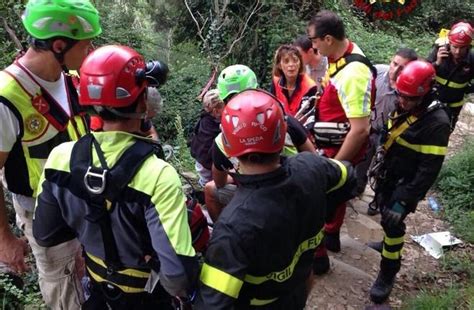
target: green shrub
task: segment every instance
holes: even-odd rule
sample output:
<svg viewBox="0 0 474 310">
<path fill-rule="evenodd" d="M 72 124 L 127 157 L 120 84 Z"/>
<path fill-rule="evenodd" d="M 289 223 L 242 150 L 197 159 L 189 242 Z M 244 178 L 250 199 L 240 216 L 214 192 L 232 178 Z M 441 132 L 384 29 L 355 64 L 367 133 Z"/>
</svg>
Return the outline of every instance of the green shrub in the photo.
<svg viewBox="0 0 474 310">
<path fill-rule="evenodd" d="M 474 221 L 474 139 L 465 142 L 462 150 L 446 161 L 439 175 L 435 188 L 440 191 L 440 200 L 444 208 L 444 214 L 446 218 L 453 226 L 456 233 L 466 242 L 474 243 L 474 229 L 472 225 Z M 407 309 L 474 309 L 474 266 L 472 262 L 472 254 L 468 251 L 453 251 L 448 253 L 439 261 L 443 273 L 450 277 L 451 283 L 445 280 L 441 283 L 448 287 L 426 288 L 407 303 Z"/>
<path fill-rule="evenodd" d="M 349 6 L 342 3 L 336 3 L 329 6 L 329 9 L 335 10 L 341 17 L 345 24 L 348 37 L 356 43 L 364 52 L 373 64 L 384 63 L 388 63 L 397 50 L 401 47 L 413 48 L 417 52 L 420 57 L 427 57 L 433 43 L 436 38 L 436 34 L 428 32 L 422 27 L 412 25 L 411 19 L 414 17 L 411 15 L 399 21 L 386 21 L 380 20 L 372 21 L 359 14 L 355 14 L 354 10 L 349 10 Z"/>
<path fill-rule="evenodd" d="M 451 251 L 447 253 L 441 258 L 440 262 L 442 281 L 437 281 L 434 277 L 433 282 L 436 286 L 431 285 L 424 287 L 417 296 L 410 298 L 403 309 L 429 310 L 434 309 L 473 309 L 474 303 L 474 266 L 472 263 L 472 255 L 467 251 L 460 250 L 456 251 Z"/>
<path fill-rule="evenodd" d="M 14 32 L 16 36 L 21 42 L 21 43 L 26 45 L 26 33 L 24 30 L 20 17 L 24 7 L 23 1 L 9 0 L 1 0 L 0 4 L 0 67 L 2 69 L 10 64 L 14 59 L 19 49 L 14 43 L 4 27 L 4 21 L 13 32 Z"/>
<path fill-rule="evenodd" d="M 462 300 L 462 293 L 457 287 L 452 287 L 446 290 L 439 290 L 433 291 L 423 290 L 414 298 L 409 300 L 407 304 L 406 309 L 427 310 L 444 310 L 457 309 Z"/>
<path fill-rule="evenodd" d="M 30 272 L 26 280 L 24 288 L 19 288 L 19 285 L 9 276 L 4 274 L 0 274 L 0 295 L 1 309 L 6 310 L 23 309 L 23 305 L 30 305 L 35 306 L 35 309 L 41 309 L 46 308 L 42 301 L 42 297 L 37 284 L 37 274 Z M 28 277 L 32 277 L 36 281 L 35 284 L 30 283 Z"/>
<path fill-rule="evenodd" d="M 461 274 L 466 276 L 471 279 L 474 279 L 474 264 L 472 264 L 472 258 L 470 253 L 462 251 L 449 251 L 441 258 L 440 263 L 442 270 L 451 274 Z"/>
<path fill-rule="evenodd" d="M 155 118 L 154 123 L 160 136 L 163 141 L 173 141 L 177 135 L 177 130 L 175 124 L 177 114 L 181 117 L 183 132 L 185 137 L 189 136 L 199 116 L 202 105 L 197 97 L 210 78 L 210 68 L 206 61 L 198 56 L 190 54 L 188 59 L 170 66 L 170 75 L 168 81 L 160 90 L 164 104 L 163 111 Z"/>
<path fill-rule="evenodd" d="M 184 130 L 183 129 L 181 116 L 177 115 L 174 123 L 177 133 L 174 143 L 176 146 L 176 151 L 173 157 L 171 162 L 174 167 L 180 172 L 194 171 L 194 159 L 191 157 L 189 148 L 187 146 L 187 138 L 184 134 Z"/>
<path fill-rule="evenodd" d="M 436 188 L 441 192 L 441 202 L 445 210 L 445 216 L 453 225 L 457 233 L 467 242 L 474 242 L 474 229 L 472 225 L 474 222 L 474 139 L 466 142 L 462 150 L 451 158 L 446 161 L 441 171 L 436 184 Z"/>
<path fill-rule="evenodd" d="M 434 0 L 428 1 L 420 1 L 419 8 L 410 20 L 410 26 L 416 27 L 430 29 L 436 32 L 440 30 L 440 28 L 450 28 L 453 23 L 459 20 L 465 19 L 466 20 L 470 20 L 474 14 L 474 7 L 472 1 L 456 1 Z"/>
</svg>

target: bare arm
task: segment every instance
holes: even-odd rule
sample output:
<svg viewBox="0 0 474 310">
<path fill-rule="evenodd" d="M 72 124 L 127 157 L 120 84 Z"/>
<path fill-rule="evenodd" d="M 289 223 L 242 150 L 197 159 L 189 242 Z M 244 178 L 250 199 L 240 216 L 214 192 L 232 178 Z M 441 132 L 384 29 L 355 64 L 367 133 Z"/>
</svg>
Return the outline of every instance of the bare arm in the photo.
<svg viewBox="0 0 474 310">
<path fill-rule="evenodd" d="M 340 160 L 344 160 L 351 161 L 357 154 L 360 149 L 364 144 L 367 140 L 369 134 L 370 128 L 369 121 L 369 117 L 364 117 L 360 118 L 349 118 L 351 128 L 344 141 L 338 153 L 336 154 L 335 159 Z"/>
<path fill-rule="evenodd" d="M 301 145 L 300 144 L 297 148 L 299 153 L 300 152 L 307 151 L 315 154 L 316 150 L 314 146 L 309 139 L 305 139 L 307 140 Z"/>
<path fill-rule="evenodd" d="M 28 248 L 27 243 L 22 239 L 17 238 L 11 231 L 8 222 L 3 189 L 3 185 L 0 185 L 0 260 L 8 265 L 15 271 L 19 273 L 25 272 L 28 268 L 24 261 L 24 257 Z M 8 152 L 0 152 L 0 169 L 3 168 L 9 154 Z"/>
</svg>

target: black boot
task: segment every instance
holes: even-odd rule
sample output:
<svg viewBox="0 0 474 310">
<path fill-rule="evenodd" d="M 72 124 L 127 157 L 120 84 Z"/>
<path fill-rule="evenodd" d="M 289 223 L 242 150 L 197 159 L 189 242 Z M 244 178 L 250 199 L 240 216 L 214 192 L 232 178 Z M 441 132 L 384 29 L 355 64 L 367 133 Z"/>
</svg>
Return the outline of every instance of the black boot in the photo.
<svg viewBox="0 0 474 310">
<path fill-rule="evenodd" d="M 325 245 L 327 249 L 328 250 L 336 253 L 341 251 L 340 234 L 341 233 L 337 232 L 335 233 L 325 233 Z"/>
<path fill-rule="evenodd" d="M 315 257 L 313 260 L 313 273 L 316 275 L 320 275 L 324 274 L 328 272 L 330 268 L 330 263 L 329 258 L 326 254 L 326 256 Z"/>
<path fill-rule="evenodd" d="M 388 298 L 394 285 L 395 279 L 395 275 L 391 276 L 390 275 L 386 275 L 381 271 L 380 271 L 377 278 L 370 291 L 370 297 L 371 301 L 377 304 L 381 304 L 385 302 Z"/>
<path fill-rule="evenodd" d="M 383 247 L 383 241 L 378 241 L 380 242 L 369 242 L 368 241 L 367 246 L 375 250 L 380 253 L 382 253 Z"/>
</svg>

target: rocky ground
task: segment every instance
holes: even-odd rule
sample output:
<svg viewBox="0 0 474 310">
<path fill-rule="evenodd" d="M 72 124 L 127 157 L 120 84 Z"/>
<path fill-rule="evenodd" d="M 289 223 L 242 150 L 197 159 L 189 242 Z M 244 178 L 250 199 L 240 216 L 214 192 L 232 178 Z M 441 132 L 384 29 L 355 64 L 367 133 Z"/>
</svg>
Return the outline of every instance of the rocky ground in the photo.
<svg viewBox="0 0 474 310">
<path fill-rule="evenodd" d="M 409 215 L 406 220 L 407 230 L 403 255 L 402 268 L 397 278 L 397 282 L 389 300 L 385 305 L 371 305 L 368 292 L 377 274 L 380 260 L 380 254 L 365 245 L 368 241 L 381 241 L 383 236 L 383 230 L 379 224 L 380 216 L 371 217 L 366 215 L 367 205 L 373 196 L 373 192 L 368 188 L 361 197 L 352 200 L 346 214 L 345 223 L 341 231 L 341 236 L 342 249 L 341 253 L 330 253 L 331 261 L 331 269 L 328 274 L 315 278 L 314 286 L 308 300 L 306 309 L 326 309 L 330 310 L 357 309 L 382 309 L 401 308 L 408 297 L 416 295 L 423 285 L 443 285 L 444 280 L 455 281 L 463 281 L 462 276 L 444 274 L 440 269 L 440 261 L 432 257 L 419 245 L 411 239 L 409 235 L 417 235 L 450 229 L 449 225 L 441 220 L 439 216 L 432 211 L 426 200 L 420 202 L 416 213 Z M 456 153 L 460 148 L 465 140 L 466 136 L 474 135 L 474 112 L 474 104 L 463 111 L 455 131 L 450 138 L 448 157 Z M 461 245 L 457 250 L 469 252 L 474 258 L 474 246 L 470 244 Z M 434 192 L 427 195 L 435 195 Z"/>
</svg>

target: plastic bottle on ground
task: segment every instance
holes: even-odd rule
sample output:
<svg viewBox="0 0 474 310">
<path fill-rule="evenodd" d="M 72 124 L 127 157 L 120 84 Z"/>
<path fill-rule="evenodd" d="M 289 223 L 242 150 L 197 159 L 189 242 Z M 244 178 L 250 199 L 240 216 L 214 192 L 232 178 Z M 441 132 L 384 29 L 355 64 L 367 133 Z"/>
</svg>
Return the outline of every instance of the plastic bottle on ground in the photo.
<svg viewBox="0 0 474 310">
<path fill-rule="evenodd" d="M 430 196 L 429 198 L 428 196 L 428 202 L 431 209 L 436 213 L 440 211 L 441 209 L 441 205 L 440 205 L 435 197 Z"/>
</svg>

